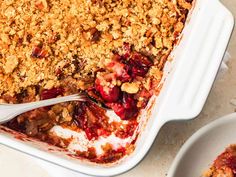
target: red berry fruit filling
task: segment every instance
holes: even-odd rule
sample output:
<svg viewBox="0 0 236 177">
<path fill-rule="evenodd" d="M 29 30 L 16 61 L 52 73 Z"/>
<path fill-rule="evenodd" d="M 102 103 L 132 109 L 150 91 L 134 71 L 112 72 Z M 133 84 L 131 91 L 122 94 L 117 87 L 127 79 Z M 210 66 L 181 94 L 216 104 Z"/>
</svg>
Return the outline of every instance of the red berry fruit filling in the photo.
<svg viewBox="0 0 236 177">
<path fill-rule="evenodd" d="M 123 46 L 124 53 L 123 57 L 126 59 L 128 59 L 131 55 L 132 52 L 130 44 L 126 43 L 124 43 Z"/>
<path fill-rule="evenodd" d="M 133 52 L 131 59 L 137 62 L 137 64 L 138 62 L 140 66 L 150 67 L 154 64 L 148 59 L 149 58 L 137 52 Z"/>
<path fill-rule="evenodd" d="M 50 98 L 54 98 L 60 95 L 63 95 L 64 90 L 62 89 L 64 88 L 60 88 L 61 87 L 57 88 L 47 89 L 42 90 L 40 96 L 41 100 L 50 99 Z"/>
<path fill-rule="evenodd" d="M 98 91 L 102 98 L 105 102 L 117 102 L 119 98 L 120 94 L 120 92 L 121 92 L 119 87 L 118 86 L 114 86 L 110 84 L 109 86 L 102 86 L 99 80 L 100 79 L 96 79 L 95 84 L 95 89 Z"/>
<path fill-rule="evenodd" d="M 121 138 L 126 138 L 133 135 L 135 131 L 136 130 L 138 125 L 137 121 L 131 121 L 133 120 L 129 121 L 129 123 L 125 125 L 123 125 L 122 129 L 118 129 L 115 134 L 117 134 L 115 135 Z"/>
<path fill-rule="evenodd" d="M 73 114 L 73 119 L 74 117 L 75 122 L 79 128 L 84 129 L 88 126 L 86 126 L 87 124 L 87 120 L 85 116 L 86 106 L 85 102 L 80 103 L 82 104 L 78 103 L 79 104 L 75 106 Z"/>
<path fill-rule="evenodd" d="M 129 94 L 123 93 L 123 96 L 121 102 L 115 103 L 107 103 L 107 106 L 111 107 L 118 116 L 123 120 L 127 120 L 136 117 L 138 113 L 137 102 L 132 96 L 133 95 Z"/>
<path fill-rule="evenodd" d="M 35 58 L 45 58 L 47 54 L 47 51 L 38 46 L 35 46 L 32 51 L 32 52 L 31 56 Z"/>
<path fill-rule="evenodd" d="M 85 131 L 86 135 L 89 140 L 96 139 L 100 136 L 108 136 L 110 135 L 109 131 L 106 130 L 106 121 L 105 110 L 99 107 L 95 104 L 91 102 L 81 102 L 83 103 L 77 102 L 75 108 L 73 117 L 75 122 L 78 127 Z"/>
<path fill-rule="evenodd" d="M 98 138 L 97 129 L 97 127 L 88 127 L 90 128 L 86 128 L 85 131 L 86 135 L 89 140 L 96 139 Z"/>
<path fill-rule="evenodd" d="M 128 70 L 126 69 L 128 69 L 126 65 L 117 61 L 111 61 L 113 62 L 109 63 L 107 67 L 112 69 L 113 71 L 116 75 L 117 79 L 121 80 L 123 82 L 127 82 L 131 80 L 131 76 L 128 74 Z"/>
<path fill-rule="evenodd" d="M 133 52 L 132 56 L 131 57 L 128 61 L 124 61 L 126 62 L 128 67 L 128 71 L 129 75 L 133 76 L 132 77 L 132 78 L 136 78 L 138 76 L 144 77 L 147 73 L 150 67 L 153 65 L 151 61 L 145 56 L 137 52 Z"/>
</svg>

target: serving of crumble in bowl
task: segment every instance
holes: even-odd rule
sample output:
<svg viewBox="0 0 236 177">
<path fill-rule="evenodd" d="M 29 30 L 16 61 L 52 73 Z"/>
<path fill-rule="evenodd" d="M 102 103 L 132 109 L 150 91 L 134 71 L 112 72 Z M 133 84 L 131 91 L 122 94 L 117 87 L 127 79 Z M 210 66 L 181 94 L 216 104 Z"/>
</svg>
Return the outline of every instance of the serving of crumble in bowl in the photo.
<svg viewBox="0 0 236 177">
<path fill-rule="evenodd" d="M 234 113 L 222 117 L 210 123 L 199 130 L 191 136 L 183 146 L 176 157 L 171 167 L 169 172 L 168 177 L 190 177 L 188 176 L 197 177 L 234 177 L 236 173 L 235 168 L 235 161 L 236 157 L 235 148 L 235 144 L 236 139 L 234 135 L 235 129 L 236 118 L 236 114 Z"/>
<path fill-rule="evenodd" d="M 166 64 L 171 62 L 171 53 L 180 40 L 180 35 L 188 18 L 187 17 L 194 4 L 191 0 L 121 0 L 117 1 L 105 0 L 60 0 L 56 1 L 50 0 L 0 0 L 0 103 L 24 103 L 42 100 L 84 92 L 110 109 L 108 112 L 90 101 L 82 102 L 75 101 L 37 109 L 23 114 L 1 126 L 1 142 L 30 154 L 56 163 L 71 169 L 94 175 L 96 172 L 87 172 L 93 168 L 98 171 L 99 166 L 105 166 L 116 165 L 126 157 L 134 156 L 134 152 L 141 148 L 138 142 L 146 124 L 148 130 L 149 118 L 156 110 L 156 99 L 163 87 Z M 131 168 L 141 160 L 150 147 L 158 131 L 165 121 L 163 120 L 159 125 L 150 129 L 149 142 L 145 144 L 146 148 L 137 156 L 139 160 L 126 167 Z M 220 55 L 214 64 L 215 68 L 204 75 L 215 75 L 220 63 Z M 200 95 L 199 98 L 203 98 L 193 115 L 199 111 L 203 105 L 206 95 Z M 208 93 L 213 80 L 203 89 Z M 112 175 L 126 170 L 123 169 L 116 173 L 114 167 Z M 225 42 L 221 43 L 224 50 Z M 81 166 L 80 170 L 76 162 Z"/>
</svg>

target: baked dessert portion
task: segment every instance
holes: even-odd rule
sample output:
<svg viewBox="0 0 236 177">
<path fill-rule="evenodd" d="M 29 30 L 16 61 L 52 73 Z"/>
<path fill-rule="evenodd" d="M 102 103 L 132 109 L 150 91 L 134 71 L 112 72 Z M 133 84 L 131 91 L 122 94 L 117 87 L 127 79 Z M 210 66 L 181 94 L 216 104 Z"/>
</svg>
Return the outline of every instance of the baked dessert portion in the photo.
<svg viewBox="0 0 236 177">
<path fill-rule="evenodd" d="M 209 177 L 235 177 L 236 175 L 236 145 L 230 145 L 222 154 L 217 157 L 209 171 L 208 170 L 204 176 Z"/>
<path fill-rule="evenodd" d="M 139 116 L 141 110 L 145 108 L 152 95 L 158 95 L 160 89 L 164 66 L 172 49 L 177 42 L 179 35 L 183 29 L 188 13 L 192 6 L 192 0 L 120 0 L 114 1 L 106 0 L 0 0 L 0 103 L 25 103 L 83 92 L 102 103 L 115 112 L 113 116 L 108 116 L 105 110 L 90 102 L 71 102 L 38 109 L 22 114 L 5 125 L 10 128 L 46 142 L 67 149 L 75 154 L 75 156 L 82 157 L 98 163 L 109 163 L 117 160 L 133 151 L 138 134 Z"/>
</svg>

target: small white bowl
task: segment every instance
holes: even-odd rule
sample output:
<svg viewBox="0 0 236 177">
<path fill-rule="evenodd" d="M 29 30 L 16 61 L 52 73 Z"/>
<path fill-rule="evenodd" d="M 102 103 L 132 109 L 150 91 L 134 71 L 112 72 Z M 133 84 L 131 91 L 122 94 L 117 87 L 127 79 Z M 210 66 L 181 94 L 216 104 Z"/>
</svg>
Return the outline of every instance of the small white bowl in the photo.
<svg viewBox="0 0 236 177">
<path fill-rule="evenodd" d="M 222 153 L 225 149 L 227 147 L 231 144 L 236 144 L 236 112 L 225 116 L 217 120 L 210 123 L 199 130 L 187 140 L 187 142 L 183 145 L 172 164 L 171 168 L 169 170 L 167 177 L 200 177 L 212 164 L 216 157 Z"/>
</svg>

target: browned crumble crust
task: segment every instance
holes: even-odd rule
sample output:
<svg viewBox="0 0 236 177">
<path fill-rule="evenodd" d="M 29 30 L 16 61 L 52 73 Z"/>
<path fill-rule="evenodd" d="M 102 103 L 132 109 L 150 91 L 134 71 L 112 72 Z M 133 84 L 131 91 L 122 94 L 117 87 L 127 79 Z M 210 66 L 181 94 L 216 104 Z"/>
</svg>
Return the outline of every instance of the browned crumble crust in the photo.
<svg viewBox="0 0 236 177">
<path fill-rule="evenodd" d="M 78 88 L 86 89 L 87 80 L 91 79 L 99 68 L 104 68 L 104 64 L 111 61 L 112 51 L 121 49 L 124 42 L 133 44 L 136 51 L 145 51 L 153 55 L 155 63 L 158 64 L 163 56 L 168 55 L 172 49 L 177 36 L 184 26 L 185 14 L 186 10 L 191 9 L 191 4 L 182 0 L 173 1 L 165 0 L 126 0 L 120 1 L 103 0 L 99 1 L 81 0 L 62 0 L 58 1 L 40 0 L 0 0 L 0 34 L 1 38 L 0 43 L 0 94 L 8 94 L 13 95 L 20 92 L 30 86 L 34 85 L 38 85 L 48 89 L 60 85 L 60 78 L 59 76 L 62 72 L 64 77 L 70 77 L 76 81 Z M 45 57 L 33 57 L 32 52 L 37 45 L 46 52 Z"/>
<path fill-rule="evenodd" d="M 90 102 L 75 102 L 64 103 L 38 109 L 25 113 L 6 123 L 5 126 L 38 139 L 66 149 L 73 138 L 64 139 L 56 135 L 50 129 L 56 125 L 79 132 L 83 131 L 90 143 L 101 137 L 106 137 L 113 135 L 121 139 L 132 137 L 137 129 L 139 122 L 138 115 L 141 109 L 145 108 L 151 96 L 159 93 L 161 86 L 160 82 L 162 78 L 164 65 L 182 30 L 193 0 L 59 0 L 55 1 L 49 0 L 0 0 L 0 103 L 22 103 L 51 98 L 86 91 L 88 95 L 102 102 L 119 116 L 120 121 L 111 121 L 105 114 L 105 110 Z M 85 158 L 98 163 L 109 163 L 114 162 L 131 153 L 135 147 L 137 136 L 129 143 L 116 149 L 108 143 L 102 147 L 104 154 L 98 156 L 94 147 L 88 147 L 88 151 L 77 151 L 72 156 Z"/>
</svg>

